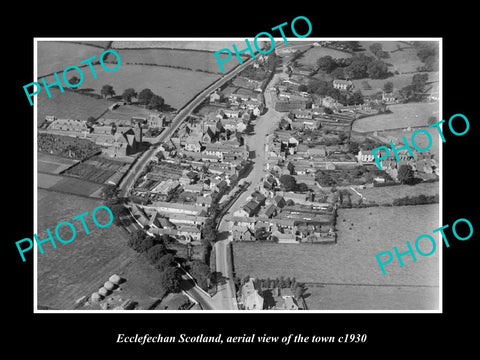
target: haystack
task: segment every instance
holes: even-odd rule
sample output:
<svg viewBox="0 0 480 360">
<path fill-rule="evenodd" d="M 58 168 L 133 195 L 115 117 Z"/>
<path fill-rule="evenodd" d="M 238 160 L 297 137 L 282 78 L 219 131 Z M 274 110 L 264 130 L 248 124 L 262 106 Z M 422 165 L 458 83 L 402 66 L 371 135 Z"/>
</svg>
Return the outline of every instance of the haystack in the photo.
<svg viewBox="0 0 480 360">
<path fill-rule="evenodd" d="M 106 289 L 110 291 L 114 289 L 116 285 L 113 283 L 109 281 L 107 281 L 105 282 L 103 287 Z"/>
<path fill-rule="evenodd" d="M 114 274 L 110 276 L 109 281 L 114 284 L 116 285 L 120 284 L 120 283 L 122 279 L 119 275 L 115 274 Z"/>
<path fill-rule="evenodd" d="M 101 287 L 98 291 L 99 294 L 103 296 L 106 296 L 111 292 L 104 287 Z"/>
</svg>

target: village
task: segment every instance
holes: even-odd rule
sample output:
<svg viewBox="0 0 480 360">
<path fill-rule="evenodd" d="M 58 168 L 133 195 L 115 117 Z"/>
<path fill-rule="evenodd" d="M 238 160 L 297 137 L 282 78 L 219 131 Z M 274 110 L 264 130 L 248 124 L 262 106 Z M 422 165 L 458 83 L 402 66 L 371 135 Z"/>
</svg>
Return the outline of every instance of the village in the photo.
<svg viewBox="0 0 480 360">
<path fill-rule="evenodd" d="M 352 125 L 359 119 L 388 112 L 388 106 L 400 102 L 397 94 L 384 91 L 381 98 L 358 97 L 359 89 L 348 79 L 334 79 L 329 86 L 349 101 L 345 103 L 330 96 L 321 96 L 307 89 L 313 69 L 296 64 L 294 55 L 281 66 L 281 73 L 270 66 L 275 56 L 260 55 L 245 70 L 214 91 L 189 115 L 169 138 L 162 140 L 162 133 L 171 127 L 173 115 L 169 112 L 151 111 L 132 116 L 129 121 L 115 119 L 114 110 L 127 104 L 121 101 L 112 105 L 112 112 L 95 121 L 56 118 L 54 114 L 46 118 L 38 132 L 88 139 L 102 148 L 102 156 L 113 159 L 132 158 L 149 149 L 156 149 L 128 192 L 129 208 L 133 217 L 148 233 L 170 236 L 182 244 L 201 246 L 204 226 L 209 220 L 216 224 L 226 222 L 232 242 L 267 242 L 285 244 L 317 243 L 324 246 L 335 245 L 339 240 L 337 230 L 337 209 L 342 208 L 359 208 L 379 205 L 362 194 L 364 189 L 407 183 L 402 168 L 410 170 L 409 181 L 426 182 L 438 181 L 439 163 L 430 152 L 416 153 L 412 156 L 403 151 L 398 162 L 393 155 L 381 161 L 382 171 L 377 168 L 371 150 L 386 143 L 402 144 L 401 136 L 384 135 L 382 131 L 360 132 L 352 131 Z M 240 307 L 247 309 L 264 309 L 261 287 L 258 282 L 247 278 L 238 290 Z M 264 113 L 273 111 L 276 118 L 269 131 L 261 141 L 265 156 L 261 167 L 255 165 L 259 160 L 247 140 L 255 134 L 257 124 L 264 120 Z M 289 289 L 288 301 L 281 308 L 304 308 L 293 295 L 295 288 Z M 244 191 L 244 203 L 229 210 L 235 198 Z M 259 172 L 260 182 L 250 183 L 251 172 Z M 269 291 L 280 293 L 280 287 L 267 284 Z M 411 127 L 399 127 L 400 131 L 411 131 Z M 268 107 L 266 96 L 273 102 L 273 107 Z"/>
</svg>

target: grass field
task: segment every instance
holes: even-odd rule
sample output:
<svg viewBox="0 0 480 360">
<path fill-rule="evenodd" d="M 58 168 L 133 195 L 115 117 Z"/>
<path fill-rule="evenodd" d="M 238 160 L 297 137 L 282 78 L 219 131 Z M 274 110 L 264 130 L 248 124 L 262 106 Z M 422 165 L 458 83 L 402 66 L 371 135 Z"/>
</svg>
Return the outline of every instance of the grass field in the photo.
<svg viewBox="0 0 480 360">
<path fill-rule="evenodd" d="M 77 231 L 76 239 L 66 245 L 57 241 L 57 248 L 53 249 L 50 243 L 44 243 L 44 254 L 38 253 L 38 304 L 58 309 L 73 309 L 75 300 L 84 295 L 88 296 L 100 288 L 110 275 L 116 273 L 128 280 L 122 286 L 124 299 L 131 298 L 142 304 L 150 303 L 157 298 L 163 297 L 164 291 L 159 285 L 159 272 L 155 270 L 127 246 L 127 235 L 124 230 L 113 225 L 103 229 L 96 226 L 90 215 L 93 209 L 102 204 L 97 200 L 39 190 L 38 214 L 38 235 L 40 240 L 47 237 L 45 229 L 48 228 L 53 232 L 56 225 L 62 221 L 69 221 L 73 223 Z M 85 218 L 86 225 L 91 234 L 87 235 L 79 221 L 72 221 L 72 218 L 87 211 L 90 213 Z M 72 236 L 68 227 L 62 227 L 59 232 L 66 240 Z M 100 211 L 97 214 L 99 223 L 106 223 L 109 215 Z"/>
<path fill-rule="evenodd" d="M 55 72 L 63 72 L 64 69 L 71 65 L 81 66 L 80 61 L 84 60 L 93 56 L 97 56 L 97 61 L 103 49 L 85 44 L 72 43 L 57 41 L 38 41 L 38 59 L 37 57 L 38 74 L 39 78 L 45 75 Z M 70 71 L 77 76 L 76 71 Z M 63 74 L 59 74 L 60 79 Z"/>
<path fill-rule="evenodd" d="M 317 61 L 321 57 L 326 56 L 330 56 L 335 59 L 336 58 L 347 58 L 351 57 L 351 54 L 334 49 L 327 48 L 323 47 L 314 47 L 304 53 L 303 56 L 298 59 L 298 63 L 304 65 L 311 65 L 315 66 Z"/>
<path fill-rule="evenodd" d="M 435 182 L 431 183 L 420 183 L 414 186 L 404 185 L 389 186 L 383 187 L 362 189 L 356 190 L 366 197 L 367 201 L 372 201 L 380 205 L 392 203 L 394 199 L 402 198 L 407 196 L 411 197 L 421 195 L 431 196 L 439 194 L 439 182 Z M 407 206 L 406 210 L 409 210 Z"/>
<path fill-rule="evenodd" d="M 37 158 L 37 167 L 39 172 L 44 172 L 54 174 L 58 174 L 79 161 L 70 159 L 57 156 L 47 155 L 49 154 L 38 153 Z"/>
<path fill-rule="evenodd" d="M 240 50 L 246 47 L 245 40 L 216 41 L 212 40 L 204 41 L 183 41 L 180 39 L 176 41 L 114 41 L 111 47 L 115 49 L 136 48 L 155 48 L 178 49 L 185 49 L 206 51 L 211 52 L 215 52 L 223 48 L 233 49 L 232 45 L 235 44 L 239 50 Z"/>
<path fill-rule="evenodd" d="M 36 97 L 36 101 L 38 101 L 38 123 L 40 124 L 46 116 L 55 116 L 61 119 L 72 119 L 87 120 L 89 116 L 98 117 L 106 111 L 113 103 L 112 101 L 94 98 L 69 91 L 64 91 L 62 94 L 59 89 L 51 88 L 50 90 L 52 97 L 48 98 L 46 92 L 42 90 Z"/>
<path fill-rule="evenodd" d="M 130 49 L 118 50 L 122 63 L 125 64 L 129 63 L 132 64 L 139 63 L 172 66 L 176 66 L 186 68 L 193 70 L 199 70 L 222 74 L 221 70 L 215 56 L 209 52 L 192 51 L 175 49 L 176 50 L 149 48 L 151 49 L 138 49 L 132 50 Z M 226 61 L 223 65 L 227 73 L 229 71 L 238 64 L 238 61 Z M 227 57 L 227 53 L 223 52 L 219 55 L 223 59 Z"/>
<path fill-rule="evenodd" d="M 191 99 L 194 95 L 202 90 L 218 79 L 220 75 L 163 67 L 132 65 L 122 65 L 115 72 L 107 73 L 100 69 L 99 65 L 94 67 L 98 75 L 97 80 L 92 77 L 85 76 L 84 82 L 80 85 L 79 89 L 86 88 L 94 89 L 95 93 L 99 94 L 103 85 L 107 84 L 112 85 L 116 94 L 121 95 L 126 88 L 133 88 L 138 92 L 145 88 L 149 88 L 156 94 L 163 97 L 166 104 L 178 109 Z M 63 93 L 55 96 L 58 101 L 66 100 Z M 90 111 L 88 115 L 98 114 L 100 111 Z M 112 102 L 103 101 L 108 105 L 104 107 L 104 111 Z M 89 110 L 83 109 L 83 115 Z M 45 101 L 50 101 L 53 99 L 48 99 Z M 53 77 L 48 80 L 52 81 Z"/>
<path fill-rule="evenodd" d="M 385 79 L 356 79 L 352 80 L 353 83 L 356 89 L 359 89 L 363 95 L 367 96 L 372 95 L 378 92 L 383 90 L 383 87 L 386 82 L 393 82 L 394 89 L 398 90 L 406 86 L 411 84 L 413 75 L 415 75 L 411 73 L 405 73 L 392 76 Z M 428 78 L 426 89 L 430 88 L 434 84 L 438 83 L 439 79 L 439 72 L 427 72 Z M 372 89 L 365 90 L 363 83 L 366 80 Z"/>
<path fill-rule="evenodd" d="M 377 253 L 389 250 L 396 246 L 401 250 L 406 248 L 405 241 L 414 241 L 419 235 L 429 233 L 439 227 L 438 205 L 422 205 L 405 207 L 386 207 L 359 209 L 340 209 L 337 222 L 338 234 L 338 243 L 334 245 L 302 244 L 280 244 L 234 243 L 234 262 L 237 276 L 249 275 L 260 278 L 284 276 L 296 277 L 297 281 L 333 284 L 381 286 L 398 287 L 396 294 L 401 298 L 408 295 L 400 285 L 421 286 L 438 286 L 438 250 L 429 257 L 419 257 L 415 263 L 411 258 L 404 257 L 405 266 L 403 268 L 395 261 L 386 266 L 386 275 L 382 274 L 375 257 Z M 360 308 L 361 302 L 354 297 L 352 292 L 346 300 L 349 309 Z M 369 308 L 383 308 L 382 298 L 378 299 Z M 423 303 L 413 304 L 409 303 L 409 307 L 425 308 Z M 319 301 L 312 296 L 309 301 Z"/>
<path fill-rule="evenodd" d="M 398 71 L 399 73 L 416 72 L 418 67 L 424 64 L 419 60 L 414 47 L 398 41 L 362 41 L 362 46 L 366 49 L 365 54 L 369 56 L 374 56 L 369 49 L 370 45 L 374 43 L 381 43 L 383 50 L 389 53 L 390 57 L 382 60 L 387 63 L 393 65 L 388 69 L 392 72 Z"/>
<path fill-rule="evenodd" d="M 316 286 L 307 284 L 306 299 L 307 306 L 309 310 L 360 310 L 376 308 L 374 310 L 429 310 L 438 308 L 439 298 L 439 288 L 435 286 L 419 287 L 374 286 L 336 285 L 329 284 Z M 356 300 L 352 305 L 352 298 Z"/>
<path fill-rule="evenodd" d="M 48 174 L 38 173 L 37 182 L 38 180 L 38 188 L 43 189 L 48 189 L 60 192 L 85 196 L 92 196 L 95 194 L 97 198 L 99 193 L 98 190 L 103 186 L 100 184 L 94 183 L 79 179 L 74 178 Z"/>
<path fill-rule="evenodd" d="M 382 114 L 364 118 L 355 121 L 352 130 L 360 132 L 378 131 L 386 129 L 392 129 L 413 126 L 428 126 L 427 121 L 430 116 L 438 116 L 439 107 L 438 103 L 408 103 L 402 104 L 389 105 L 388 108 L 393 112 L 388 114 Z"/>
</svg>

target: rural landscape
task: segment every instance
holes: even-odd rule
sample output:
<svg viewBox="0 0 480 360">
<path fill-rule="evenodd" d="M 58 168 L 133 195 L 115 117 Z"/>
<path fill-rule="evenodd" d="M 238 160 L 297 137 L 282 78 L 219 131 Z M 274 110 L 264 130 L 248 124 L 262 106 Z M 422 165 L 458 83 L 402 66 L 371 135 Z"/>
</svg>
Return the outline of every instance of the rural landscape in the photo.
<svg viewBox="0 0 480 360">
<path fill-rule="evenodd" d="M 38 214 L 38 239 L 45 239 L 61 221 L 73 222 L 77 232 L 75 242 L 44 246 L 44 253 L 37 252 L 37 310 L 114 311 L 330 311 L 437 310 L 441 301 L 439 291 L 440 263 L 438 251 L 429 257 L 403 257 L 404 267 L 395 259 L 381 272 L 375 255 L 395 246 L 406 252 L 406 242 L 440 227 L 441 138 L 431 125 L 441 120 L 440 44 L 438 40 L 331 40 L 291 39 L 268 53 L 242 54 L 242 65 L 234 56 L 220 68 L 213 53 L 221 48 L 246 47 L 239 41 L 202 40 L 86 41 L 37 40 L 37 77 L 52 85 L 68 65 L 80 66 L 83 76 L 73 69 L 63 74 L 74 87 L 54 85 L 34 97 L 37 109 L 36 195 Z M 399 150 L 400 160 L 391 153 L 377 165 L 371 150 L 392 144 L 398 149 L 420 128 L 432 135 L 431 147 L 425 152 Z M 74 217 L 101 205 L 107 206 L 113 214 L 113 224 L 107 228 L 96 228 L 91 217 L 85 219 L 89 234 Z M 79 65 L 82 60 L 95 56 L 92 66 L 98 76 L 93 78 L 87 65 Z M 428 137 L 420 133 L 415 141 L 420 148 L 428 146 Z M 110 51 L 101 62 L 97 61 L 106 50 L 116 51 L 121 62 Z M 68 239 L 72 231 L 62 228 L 58 235 Z M 99 221 L 107 222 L 108 214 L 101 214 Z M 114 73 L 104 68 L 119 66 Z M 268 50 L 267 40 L 260 45 Z"/>
</svg>

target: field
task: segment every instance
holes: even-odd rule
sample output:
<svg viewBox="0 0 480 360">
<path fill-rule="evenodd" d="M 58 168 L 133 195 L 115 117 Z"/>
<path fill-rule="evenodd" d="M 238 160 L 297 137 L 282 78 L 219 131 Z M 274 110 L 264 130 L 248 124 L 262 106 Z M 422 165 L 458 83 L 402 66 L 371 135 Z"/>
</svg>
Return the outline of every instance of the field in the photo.
<svg viewBox="0 0 480 360">
<path fill-rule="evenodd" d="M 360 132 L 365 132 L 378 131 L 386 129 L 393 129 L 412 126 L 428 126 L 427 121 L 430 116 L 438 116 L 439 112 L 439 108 L 438 103 L 408 103 L 406 104 L 398 104 L 387 106 L 393 113 L 372 116 L 360 119 L 355 121 L 352 130 Z"/>
<path fill-rule="evenodd" d="M 325 285 L 307 284 L 306 299 L 307 306 L 309 310 L 347 310 L 370 309 L 374 306 L 375 310 L 389 310 L 393 309 L 412 310 L 426 310 L 437 309 L 439 305 L 439 288 L 435 286 L 407 287 L 380 286 L 335 285 L 331 284 Z M 352 306 L 352 298 L 355 299 L 355 307 Z M 381 298 L 381 302 L 377 301 Z"/>
<path fill-rule="evenodd" d="M 389 69 L 392 72 L 398 71 L 400 73 L 407 73 L 416 72 L 418 67 L 424 64 L 419 60 L 414 47 L 398 41 L 365 41 L 360 44 L 366 49 L 365 53 L 369 56 L 374 56 L 369 49 L 370 45 L 374 43 L 381 43 L 383 50 L 389 53 L 390 57 L 382 60 L 385 62 L 392 65 Z M 398 49 L 402 50 L 397 51 Z"/>
<path fill-rule="evenodd" d="M 359 209 L 340 209 L 337 222 L 338 234 L 338 244 L 332 245 L 306 244 L 280 244 L 234 243 L 234 263 L 237 276 L 249 275 L 261 278 L 284 276 L 296 277 L 297 281 L 349 286 L 348 297 L 343 299 L 345 308 L 352 309 L 367 309 L 384 308 L 383 298 L 376 298 L 374 303 L 365 306 L 360 299 L 354 297 L 356 286 L 381 286 L 388 287 L 401 299 L 408 295 L 409 287 L 421 290 L 438 285 L 438 250 L 429 257 L 419 257 L 415 263 L 411 258 L 404 257 L 405 266 L 401 268 L 397 261 L 387 265 L 385 276 L 381 271 L 375 257 L 377 253 L 388 250 L 392 251 L 394 245 L 401 250 L 406 248 L 405 241 L 414 241 L 421 234 L 430 233 L 439 226 L 438 205 L 422 205 L 405 207 L 386 207 Z M 424 308 L 425 304 L 420 302 L 421 296 L 416 304 L 407 301 L 409 308 Z M 322 305 L 321 309 L 335 308 L 334 302 Z M 319 302 L 312 295 L 306 302 Z M 398 303 L 397 309 L 405 307 Z"/>
<path fill-rule="evenodd" d="M 423 194 L 427 196 L 439 195 L 439 182 L 434 182 L 432 183 L 420 183 L 414 186 L 404 185 L 389 186 L 383 187 L 360 189 L 356 190 L 366 197 L 367 201 L 371 201 L 381 205 L 386 204 L 391 204 L 394 199 L 402 198 L 407 196 L 411 197 Z M 404 208 L 408 210 L 410 207 Z"/>
<path fill-rule="evenodd" d="M 210 52 L 215 52 L 223 48 L 233 49 L 232 45 L 235 44 L 239 50 L 245 48 L 246 44 L 244 40 L 214 41 L 216 40 L 201 41 L 197 40 L 193 41 L 183 41 L 180 39 L 176 41 L 114 41 L 111 48 L 118 49 L 123 49 L 128 48 L 132 49 L 139 48 L 155 48 L 178 49 L 200 50 Z"/>
<path fill-rule="evenodd" d="M 38 153 L 37 158 L 37 167 L 39 172 L 51 173 L 52 174 L 58 174 L 79 161 L 75 160 L 51 155 L 40 153 Z"/>
<path fill-rule="evenodd" d="M 97 61 L 103 49 L 85 44 L 72 43 L 57 41 L 38 41 L 38 59 L 37 57 L 38 75 L 39 78 L 54 72 L 63 72 L 64 69 L 71 65 L 81 66 L 80 61 L 84 60 L 93 56 L 97 56 Z M 77 71 L 71 71 L 73 75 Z M 60 73 L 59 75 L 60 79 L 62 76 Z"/>
<path fill-rule="evenodd" d="M 112 176 L 120 169 L 125 165 L 125 163 L 97 156 L 95 156 L 83 162 L 78 164 L 67 170 L 64 174 L 66 175 L 78 177 L 85 180 L 93 182 L 102 184 L 108 180 Z"/>
<path fill-rule="evenodd" d="M 385 79 L 356 79 L 352 80 L 353 83 L 356 89 L 359 89 L 363 95 L 368 96 L 372 95 L 378 92 L 383 90 L 383 87 L 386 82 L 392 82 L 395 90 L 397 90 L 411 84 L 413 75 L 415 75 L 411 73 L 405 73 L 392 76 Z M 428 74 L 428 79 L 426 88 L 427 90 L 433 85 L 438 83 L 439 79 L 439 72 L 427 72 L 421 74 Z M 367 81 L 371 88 L 370 90 L 365 90 L 362 82 Z"/>
<path fill-rule="evenodd" d="M 113 103 L 111 100 L 98 99 L 70 91 L 64 91 L 62 94 L 59 89 L 51 88 L 50 90 L 52 97 L 49 99 L 44 89 L 36 96 L 36 101 L 38 101 L 38 124 L 42 123 L 46 116 L 55 116 L 60 119 L 70 119 L 87 120 L 89 116 L 98 117 L 104 113 Z"/>
<path fill-rule="evenodd" d="M 151 89 L 154 93 L 164 98 L 166 104 L 178 109 L 191 99 L 194 95 L 202 90 L 218 79 L 220 75 L 163 67 L 132 65 L 123 65 L 115 72 L 107 73 L 98 65 L 94 67 L 98 75 L 97 79 L 87 75 L 79 89 L 86 88 L 94 89 L 95 93 L 99 94 L 103 85 L 108 84 L 113 86 L 115 93 L 121 95 L 126 88 L 134 88 L 137 92 L 147 88 Z M 64 94 L 55 95 L 59 102 L 64 99 Z M 88 115 L 99 116 L 99 111 L 91 111 Z M 110 106 L 113 102 L 104 102 Z M 72 118 L 73 116 L 62 115 L 66 117 Z M 82 113 L 86 115 L 85 108 Z M 53 77 L 47 80 L 52 81 Z M 46 115 L 53 115 L 50 112 Z M 48 99 L 45 101 L 50 101 L 53 99 Z"/>
<path fill-rule="evenodd" d="M 211 52 L 206 52 L 182 50 L 159 49 L 149 48 L 151 49 L 118 50 L 122 64 L 152 64 L 159 65 L 174 66 L 191 69 L 192 70 L 198 70 L 222 74 L 221 70 L 215 56 Z M 226 72 L 228 72 L 238 64 L 237 58 L 233 58 L 223 64 Z M 224 52 L 220 54 L 222 60 L 227 57 L 227 53 Z M 113 56 L 111 60 L 115 59 Z"/>
<path fill-rule="evenodd" d="M 50 244 L 44 243 L 44 254 L 38 253 L 38 267 L 37 271 L 38 287 L 38 304 L 57 309 L 73 309 L 75 300 L 84 295 L 88 296 L 93 292 L 98 290 L 112 273 L 118 274 L 127 280 L 122 286 L 122 297 L 126 299 L 131 298 L 138 301 L 140 305 L 145 305 L 164 295 L 163 289 L 159 285 L 159 272 L 155 270 L 127 246 L 127 235 L 124 230 L 112 224 L 108 228 L 101 229 L 94 224 L 90 215 L 85 217 L 85 223 L 91 234 L 86 234 L 78 220 L 72 222 L 71 218 L 87 211 L 91 214 L 92 210 L 102 203 L 96 200 L 39 190 L 38 215 L 38 221 L 39 239 L 47 238 L 46 227 L 52 231 L 60 221 L 70 221 L 75 225 L 77 232 L 75 240 L 67 244 L 57 242 L 57 248 L 53 249 Z M 109 216 L 100 210 L 97 214 L 99 223 L 106 223 Z M 59 230 L 61 236 L 68 240 L 71 234 L 66 226 Z"/>
<path fill-rule="evenodd" d="M 44 189 L 48 189 L 60 192 L 85 196 L 92 196 L 99 197 L 99 190 L 101 189 L 102 185 L 75 178 L 39 173 L 37 179 L 38 183 L 38 188 Z"/>
<path fill-rule="evenodd" d="M 326 56 L 330 56 L 333 58 L 347 58 L 351 57 L 351 54 L 341 51 L 334 49 L 327 48 L 323 47 L 314 47 L 304 53 L 303 56 L 298 59 L 298 63 L 304 65 L 311 65 L 315 66 L 317 61 L 321 57 Z"/>
</svg>

